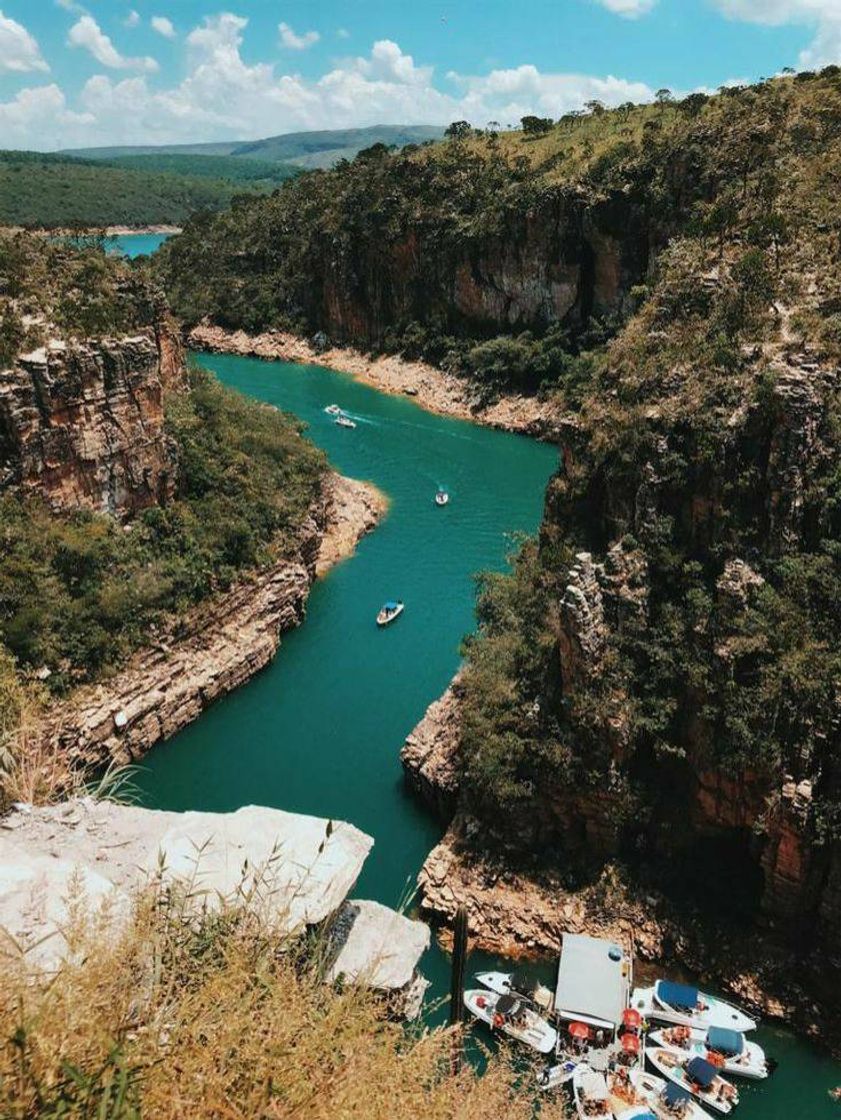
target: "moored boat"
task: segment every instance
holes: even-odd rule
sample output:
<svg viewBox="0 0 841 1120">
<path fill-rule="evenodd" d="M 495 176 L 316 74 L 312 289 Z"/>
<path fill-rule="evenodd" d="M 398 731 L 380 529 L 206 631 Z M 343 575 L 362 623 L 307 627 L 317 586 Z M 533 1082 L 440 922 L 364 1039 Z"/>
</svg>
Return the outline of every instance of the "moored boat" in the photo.
<svg viewBox="0 0 841 1120">
<path fill-rule="evenodd" d="M 473 1016 L 491 1027 L 543 1054 L 551 1053 L 556 1045 L 557 1033 L 524 998 L 508 994 L 502 995 L 486 990 L 475 989 L 466 991 L 463 998 L 465 1006 Z"/>
<path fill-rule="evenodd" d="M 646 1019 L 687 1026 L 694 1029 L 705 1031 L 712 1027 L 718 1027 L 742 1033 L 755 1029 L 757 1023 L 738 1008 L 716 997 L 700 992 L 696 987 L 665 980 L 658 980 L 653 987 L 635 989 L 631 998 L 631 1006 L 638 1010 Z"/>
<path fill-rule="evenodd" d="M 657 1046 L 675 1050 L 690 1056 L 704 1058 L 727 1074 L 755 1079 L 767 1078 L 770 1071 L 765 1052 L 757 1043 L 749 1041 L 739 1032 L 712 1026 L 708 1031 L 695 1030 L 684 1026 L 673 1026 L 654 1032 L 650 1035 L 651 1042 Z"/>
<path fill-rule="evenodd" d="M 617 1120 L 640 1120 L 647 1115 L 654 1120 L 707 1120 L 707 1114 L 701 1106 L 692 1099 L 688 1091 L 646 1071 L 640 1070 L 631 1072 L 630 1076 L 636 1102 L 624 1111 L 617 1111 Z"/>
<path fill-rule="evenodd" d="M 507 973 L 491 971 L 476 974 L 476 978 L 481 985 L 498 994 L 518 994 L 524 996 L 536 1004 L 544 1011 L 551 1011 L 553 996 L 550 990 L 524 972 L 517 972 Z"/>
<path fill-rule="evenodd" d="M 383 606 L 378 613 L 376 620 L 378 626 L 384 627 L 395 621 L 402 613 L 404 609 L 404 603 L 401 601 L 388 601 Z"/>
<path fill-rule="evenodd" d="M 333 422 L 338 426 L 345 428 L 354 429 L 357 427 L 356 422 L 349 417 L 343 414 L 338 414 Z"/>
<path fill-rule="evenodd" d="M 686 1056 L 669 1049 L 660 1048 L 647 1051 L 647 1057 L 656 1070 L 669 1081 L 694 1096 L 708 1107 L 722 1114 L 729 1114 L 738 1103 L 739 1096 L 735 1086 L 720 1075 L 717 1068 L 703 1058 Z"/>
<path fill-rule="evenodd" d="M 571 1058 L 567 1058 L 553 1065 L 547 1066 L 536 1074 L 537 1087 L 541 1091 L 549 1091 L 563 1086 L 570 1082 L 579 1063 Z"/>
<path fill-rule="evenodd" d="M 572 1079 L 573 1093 L 576 1112 L 581 1120 L 614 1120 L 615 1115 L 611 1108 L 607 1081 L 603 1074 L 595 1071 L 585 1064 L 581 1064 L 575 1069 Z"/>
</svg>

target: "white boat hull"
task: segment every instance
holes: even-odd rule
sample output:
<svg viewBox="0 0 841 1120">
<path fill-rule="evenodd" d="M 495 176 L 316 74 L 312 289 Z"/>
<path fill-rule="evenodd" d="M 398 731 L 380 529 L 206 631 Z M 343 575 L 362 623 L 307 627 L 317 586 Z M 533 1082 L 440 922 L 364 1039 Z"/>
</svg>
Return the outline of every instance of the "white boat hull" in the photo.
<svg viewBox="0 0 841 1120">
<path fill-rule="evenodd" d="M 537 1087 L 541 1091 L 550 1091 L 567 1084 L 571 1081 L 578 1063 L 571 1060 L 567 1060 L 540 1071 L 536 1076 Z"/>
<path fill-rule="evenodd" d="M 660 1099 L 667 1084 L 665 1080 L 646 1071 L 635 1071 L 629 1076 L 637 1099 L 642 1102 L 617 1113 L 617 1120 L 634 1120 L 652 1113 L 658 1118 L 668 1116 Z M 701 1106 L 693 1100 L 689 1100 L 682 1120 L 708 1120 L 708 1115 Z"/>
<path fill-rule="evenodd" d="M 489 1026 L 543 1054 L 548 1054 L 554 1051 L 557 1040 L 557 1032 L 533 1010 L 525 1008 L 523 1024 L 504 1021 L 500 1024 L 495 1023 L 495 1012 L 498 994 L 479 989 L 465 991 L 463 999 L 467 1010 L 476 1018 Z"/>
<path fill-rule="evenodd" d="M 493 972 L 476 973 L 476 980 L 489 990 L 498 994 L 503 995 L 511 993 L 511 973 Z"/>
<path fill-rule="evenodd" d="M 726 1057 L 722 1070 L 725 1074 L 759 1080 L 767 1078 L 769 1073 L 766 1057 L 762 1047 L 755 1043 L 745 1039 L 743 1053 L 737 1057 Z M 689 1042 L 686 1046 L 669 1040 L 670 1030 L 666 1028 L 649 1034 L 650 1040 L 655 1046 L 671 1050 L 690 1057 L 707 1058 L 706 1031 L 691 1030 Z"/>
<path fill-rule="evenodd" d="M 666 1079 L 686 1090 L 709 1108 L 724 1115 L 729 1114 L 738 1102 L 738 1094 L 733 1086 L 722 1077 L 718 1077 L 709 1090 L 703 1091 L 693 1084 L 686 1075 L 683 1065 L 689 1059 L 672 1051 L 661 1048 L 647 1051 L 646 1056 L 654 1068 Z M 730 1100 L 719 1097 L 719 1089 L 723 1083 L 731 1094 Z M 675 1059 L 679 1059 L 679 1064 L 671 1064 Z"/>
<path fill-rule="evenodd" d="M 701 998 L 706 1006 L 703 1010 L 689 1011 L 685 1009 L 671 1007 L 657 998 L 655 987 L 634 989 L 631 999 L 631 1006 L 639 1011 L 646 1019 L 670 1024 L 687 1026 L 693 1029 L 705 1032 L 711 1027 L 717 1027 L 733 1030 L 743 1034 L 756 1028 L 757 1023 L 739 1009 L 724 1001 L 699 992 Z"/>
<path fill-rule="evenodd" d="M 615 1115 L 606 1099 L 604 1102 L 590 1102 L 589 1108 L 583 1088 L 584 1082 L 588 1075 L 592 1076 L 593 1072 L 585 1062 L 577 1066 L 573 1074 L 572 1082 L 574 1102 L 577 1116 L 582 1120 L 615 1120 Z M 601 1107 L 594 1110 L 593 1105 L 598 1103 Z M 605 1081 L 605 1092 L 607 1087 Z"/>
</svg>

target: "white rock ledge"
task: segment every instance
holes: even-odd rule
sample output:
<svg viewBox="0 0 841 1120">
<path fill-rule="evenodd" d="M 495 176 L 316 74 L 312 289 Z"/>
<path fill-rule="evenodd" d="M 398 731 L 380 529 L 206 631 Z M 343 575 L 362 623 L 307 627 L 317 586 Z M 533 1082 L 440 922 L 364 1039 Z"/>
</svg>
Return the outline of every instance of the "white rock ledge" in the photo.
<svg viewBox="0 0 841 1120">
<path fill-rule="evenodd" d="M 417 985 L 416 966 L 430 939 L 428 928 L 374 902 L 346 902 L 374 840 L 350 824 L 249 805 L 232 813 L 164 812 L 84 798 L 51 807 L 20 806 L 0 821 L 0 933 L 0 952 L 26 952 L 33 963 L 51 969 L 72 951 L 74 916 L 81 908 L 107 928 L 118 928 L 130 911 L 131 896 L 159 876 L 165 881 L 185 883 L 196 906 L 216 907 L 235 897 L 261 909 L 261 914 L 283 934 L 336 917 L 335 929 L 344 931 L 337 957 L 327 979 L 344 978 L 389 991 Z"/>
</svg>

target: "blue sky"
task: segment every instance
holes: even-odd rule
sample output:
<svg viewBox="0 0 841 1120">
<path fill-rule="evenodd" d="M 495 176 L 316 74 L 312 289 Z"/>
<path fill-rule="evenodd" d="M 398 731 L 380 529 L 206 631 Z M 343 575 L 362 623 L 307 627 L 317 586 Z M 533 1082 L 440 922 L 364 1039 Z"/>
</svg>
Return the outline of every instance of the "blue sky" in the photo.
<svg viewBox="0 0 841 1120">
<path fill-rule="evenodd" d="M 811 67 L 841 60 L 841 0 L 434 0 L 227 0 L 0 0 L 0 146 L 43 149 L 81 145 L 185 142 L 256 137 L 294 130 L 388 123 L 444 123 L 464 117 L 481 126 L 491 118 L 508 125 L 528 111 L 555 117 L 595 96 L 608 103 L 645 99 L 662 85 L 683 92 L 773 74 L 786 66 Z"/>
</svg>

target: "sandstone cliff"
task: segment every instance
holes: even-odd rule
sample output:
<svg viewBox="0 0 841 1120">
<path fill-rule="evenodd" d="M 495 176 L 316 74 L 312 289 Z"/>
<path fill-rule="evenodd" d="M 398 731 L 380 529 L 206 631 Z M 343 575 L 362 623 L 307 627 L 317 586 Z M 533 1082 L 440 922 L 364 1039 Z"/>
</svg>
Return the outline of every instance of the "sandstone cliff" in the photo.
<svg viewBox="0 0 841 1120">
<path fill-rule="evenodd" d="M 171 497 L 176 487 L 177 467 L 175 448 L 164 432 L 164 395 L 183 388 L 185 374 L 180 341 L 175 324 L 162 317 L 154 327 L 132 336 L 77 343 L 54 340 L 34 352 L 21 356 L 12 368 L 0 373 L 0 489 L 13 486 L 42 497 L 58 512 L 84 508 L 124 517 Z"/>
</svg>

